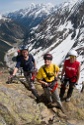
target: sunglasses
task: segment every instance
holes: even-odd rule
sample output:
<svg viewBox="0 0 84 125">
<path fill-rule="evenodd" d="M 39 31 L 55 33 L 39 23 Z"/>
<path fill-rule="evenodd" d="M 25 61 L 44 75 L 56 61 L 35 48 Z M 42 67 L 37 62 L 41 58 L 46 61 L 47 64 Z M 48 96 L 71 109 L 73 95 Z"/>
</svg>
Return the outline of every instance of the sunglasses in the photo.
<svg viewBox="0 0 84 125">
<path fill-rule="evenodd" d="M 47 57 L 43 60 L 53 60 L 49 57 Z"/>
<path fill-rule="evenodd" d="M 70 58 L 73 58 L 77 56 L 72 56 L 71 54 Z"/>
</svg>

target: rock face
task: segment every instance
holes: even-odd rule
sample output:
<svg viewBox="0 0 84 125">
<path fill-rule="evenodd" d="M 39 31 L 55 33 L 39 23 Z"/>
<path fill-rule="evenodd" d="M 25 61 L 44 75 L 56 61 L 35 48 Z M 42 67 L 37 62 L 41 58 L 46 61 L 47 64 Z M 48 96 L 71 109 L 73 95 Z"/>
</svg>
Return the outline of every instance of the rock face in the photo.
<svg viewBox="0 0 84 125">
<path fill-rule="evenodd" d="M 56 108 L 56 105 L 49 108 L 47 104 L 46 103 L 45 104 L 46 100 L 45 96 L 41 97 L 45 100 L 38 103 L 35 101 L 35 97 L 32 95 L 31 91 L 28 90 L 21 82 L 17 81 L 11 84 L 6 84 L 7 78 L 8 78 L 8 74 L 6 71 L 1 74 L 0 75 L 0 125 L 36 125 L 50 125 L 52 122 L 52 125 L 60 125 L 63 123 L 65 123 L 65 125 L 69 124 L 73 124 L 80 125 L 79 123 L 81 122 L 81 125 L 83 125 L 84 123 L 84 102 L 83 93 L 79 94 L 75 89 L 73 96 L 71 100 L 71 102 L 67 103 L 64 101 L 63 100 L 63 104 L 65 108 L 66 112 L 67 115 L 63 114 L 60 109 Z M 36 85 L 37 91 L 38 89 L 39 94 L 43 94 L 43 91 L 40 85 Z M 73 119 L 75 120 L 72 120 Z M 78 121 L 80 122 L 77 122 Z"/>
<path fill-rule="evenodd" d="M 53 117 L 53 113 L 49 111 L 45 105 L 41 103 L 39 104 L 37 104 L 36 100 L 35 102 L 35 98 L 31 93 L 31 91 L 27 90 L 23 84 L 19 83 L 8 84 L 4 83 L 7 81 L 4 81 L 4 77 L 2 74 L 3 80 L 1 81 L 0 82 L 0 115 L 1 115 L 0 119 L 0 123 L 4 123 L 3 124 L 4 125 L 4 124 L 5 121 L 7 125 L 24 125 L 22 124 L 26 125 L 28 123 L 33 124 L 37 124 L 41 123 L 42 119 L 48 120 L 48 114 L 50 118 Z M 46 111 L 46 115 L 45 113 Z"/>
</svg>

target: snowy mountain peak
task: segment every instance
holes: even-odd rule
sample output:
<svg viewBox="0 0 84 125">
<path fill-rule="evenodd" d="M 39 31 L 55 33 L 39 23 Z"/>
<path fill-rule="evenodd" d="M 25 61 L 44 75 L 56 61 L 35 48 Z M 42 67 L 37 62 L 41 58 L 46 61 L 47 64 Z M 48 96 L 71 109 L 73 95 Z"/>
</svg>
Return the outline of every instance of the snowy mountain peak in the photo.
<svg viewBox="0 0 84 125">
<path fill-rule="evenodd" d="M 57 9 L 57 7 L 56 7 L 50 3 L 46 4 L 36 4 L 32 3 L 29 7 L 25 9 L 21 9 L 17 11 L 10 13 L 7 15 L 6 16 L 16 21 L 22 25 L 28 27 L 28 31 L 29 29 L 30 28 L 35 27 L 36 26 L 40 23 L 48 16 L 52 13 L 56 11 Z"/>
<path fill-rule="evenodd" d="M 73 3 L 73 4 L 77 2 L 77 1 L 81 1 L 79 0 L 69 0 L 69 3 Z"/>
<path fill-rule="evenodd" d="M 4 20 L 4 21 L 8 19 L 4 16 L 0 14 L 0 20 Z"/>
<path fill-rule="evenodd" d="M 36 4 L 32 3 L 31 4 L 28 8 L 32 8 L 41 7 L 45 7 L 49 8 L 50 7 L 51 8 L 55 6 L 51 3 L 43 4 L 44 3 L 40 4 Z"/>
<path fill-rule="evenodd" d="M 54 6 L 52 4 L 48 3 L 47 5 L 46 4 L 34 4 L 33 2 L 30 6 L 27 8 L 26 9 L 20 9 L 20 10 L 16 11 L 14 13 L 11 13 L 9 14 L 10 17 L 10 14 L 16 15 L 17 16 L 18 14 L 24 17 L 24 16 L 28 16 L 31 13 L 31 15 L 30 16 L 32 16 L 34 14 L 34 15 L 36 14 L 37 15 L 36 13 L 38 12 L 39 15 L 39 12 L 38 11 L 40 11 L 41 14 L 43 12 L 44 13 L 45 10 L 45 14 L 47 12 L 48 15 Z M 47 11 L 48 11 L 48 12 Z"/>
<path fill-rule="evenodd" d="M 79 2 L 79 3 L 84 0 L 70 0 L 67 2 L 67 1 L 63 3 L 67 3 L 68 3 L 72 5 L 74 5 L 74 4 Z"/>
<path fill-rule="evenodd" d="M 75 4 L 78 4 L 82 2 L 84 0 L 69 0 L 67 3 L 67 1 L 59 5 L 61 6 L 61 7 L 65 9 L 66 8 L 68 7 L 70 11 L 72 7 L 74 7 Z"/>
</svg>

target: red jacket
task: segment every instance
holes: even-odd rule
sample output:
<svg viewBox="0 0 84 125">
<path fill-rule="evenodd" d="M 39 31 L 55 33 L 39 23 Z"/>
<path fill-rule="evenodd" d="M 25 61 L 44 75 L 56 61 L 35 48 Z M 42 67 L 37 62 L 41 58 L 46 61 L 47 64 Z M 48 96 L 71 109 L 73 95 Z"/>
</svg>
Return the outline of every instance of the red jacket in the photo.
<svg viewBox="0 0 84 125">
<path fill-rule="evenodd" d="M 75 80 L 74 77 L 77 77 L 78 73 L 78 69 L 80 65 L 80 62 L 76 61 L 74 63 L 70 63 L 70 59 L 66 60 L 65 60 L 64 64 L 65 70 L 64 68 L 65 72 L 65 76 L 68 78 L 73 78 L 72 83 L 73 81 L 74 83 L 74 79 L 76 82 L 76 78 Z"/>
</svg>

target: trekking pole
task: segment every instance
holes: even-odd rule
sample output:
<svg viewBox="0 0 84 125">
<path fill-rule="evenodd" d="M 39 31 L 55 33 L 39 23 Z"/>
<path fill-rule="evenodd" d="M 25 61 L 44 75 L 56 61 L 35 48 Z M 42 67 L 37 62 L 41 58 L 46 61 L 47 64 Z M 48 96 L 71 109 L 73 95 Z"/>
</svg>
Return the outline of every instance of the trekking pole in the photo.
<svg viewBox="0 0 84 125">
<path fill-rule="evenodd" d="M 84 82 L 82 82 L 82 86 L 81 93 L 83 92 L 84 88 Z"/>
</svg>

